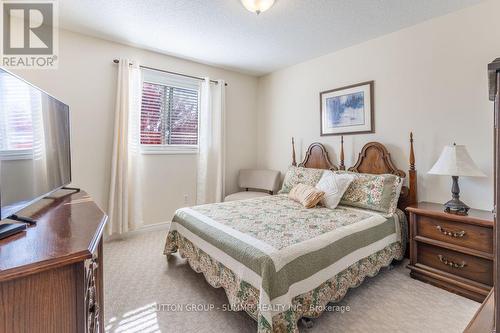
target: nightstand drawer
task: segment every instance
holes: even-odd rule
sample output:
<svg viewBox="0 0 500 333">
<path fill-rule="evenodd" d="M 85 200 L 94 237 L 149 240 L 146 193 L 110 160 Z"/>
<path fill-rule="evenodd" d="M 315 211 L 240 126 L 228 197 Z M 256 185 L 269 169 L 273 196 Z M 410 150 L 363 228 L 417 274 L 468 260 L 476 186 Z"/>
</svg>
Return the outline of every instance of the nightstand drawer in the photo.
<svg viewBox="0 0 500 333">
<path fill-rule="evenodd" d="M 417 248 L 417 262 L 424 265 L 465 278 L 491 286 L 493 285 L 493 280 L 492 261 L 482 258 L 469 255 L 454 251 L 423 243 L 418 243 Z"/>
<path fill-rule="evenodd" d="M 416 216 L 417 222 L 417 226 L 416 235 L 425 237 L 481 251 L 488 253 L 493 253 L 493 229 L 476 225 L 467 224 L 453 221 L 452 222 L 422 215 Z"/>
</svg>

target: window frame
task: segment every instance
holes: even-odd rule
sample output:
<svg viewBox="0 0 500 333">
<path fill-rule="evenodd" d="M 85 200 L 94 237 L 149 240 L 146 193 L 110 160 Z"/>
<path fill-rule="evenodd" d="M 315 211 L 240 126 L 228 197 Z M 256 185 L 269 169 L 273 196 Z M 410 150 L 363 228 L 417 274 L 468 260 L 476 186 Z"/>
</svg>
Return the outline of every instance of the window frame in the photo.
<svg viewBox="0 0 500 333">
<path fill-rule="evenodd" d="M 144 155 L 159 155 L 163 154 L 167 155 L 172 154 L 198 154 L 199 150 L 198 145 L 186 145 L 164 144 L 141 144 L 141 153 Z"/>
<path fill-rule="evenodd" d="M 142 69 L 141 90 L 141 105 L 142 103 L 143 89 L 144 83 L 147 83 L 185 89 L 193 89 L 196 84 L 198 94 L 197 105 L 197 110 L 198 114 L 197 118 L 198 122 L 197 131 L 197 145 L 181 144 L 144 144 L 140 143 L 140 152 L 144 155 L 173 155 L 194 154 L 198 154 L 199 150 L 200 120 L 201 86 L 201 82 L 198 80 L 189 78 L 185 78 L 175 75 L 147 69 Z M 139 128 L 139 140 L 141 140 L 142 132 Z"/>
</svg>

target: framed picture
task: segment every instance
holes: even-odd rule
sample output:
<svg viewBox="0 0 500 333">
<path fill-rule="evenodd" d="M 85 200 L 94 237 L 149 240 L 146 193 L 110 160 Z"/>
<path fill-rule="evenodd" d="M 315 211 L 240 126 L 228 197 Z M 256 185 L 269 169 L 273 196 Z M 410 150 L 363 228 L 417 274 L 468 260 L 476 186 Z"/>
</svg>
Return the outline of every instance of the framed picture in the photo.
<svg viewBox="0 0 500 333">
<path fill-rule="evenodd" d="M 320 94 L 320 118 L 321 136 L 332 135 L 342 135 L 351 134 L 370 133 L 374 133 L 374 102 L 373 97 L 374 85 L 374 81 L 371 81 L 322 92 Z"/>
</svg>

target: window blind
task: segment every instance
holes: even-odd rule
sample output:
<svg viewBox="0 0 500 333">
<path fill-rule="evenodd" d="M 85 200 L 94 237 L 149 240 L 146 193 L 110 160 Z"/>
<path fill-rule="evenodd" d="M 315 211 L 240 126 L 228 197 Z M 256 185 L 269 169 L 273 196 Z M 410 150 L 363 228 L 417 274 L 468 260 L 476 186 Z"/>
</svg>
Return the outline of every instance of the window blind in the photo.
<svg viewBox="0 0 500 333">
<path fill-rule="evenodd" d="M 3 97 L 0 101 L 0 152 L 3 157 L 18 157 L 22 158 L 25 154 L 31 155 L 39 148 L 40 143 L 35 134 L 40 131 L 41 113 L 41 95 L 38 90 L 32 89 L 22 82 L 8 75 L 0 75 L 0 89 L 3 93 Z"/>
<path fill-rule="evenodd" d="M 144 76 L 142 91 L 141 116 L 141 144 L 146 145 L 179 145 L 196 146 L 198 143 L 198 130 L 199 94 L 198 83 L 189 82 L 179 82 L 179 80 L 172 80 L 167 76 L 158 77 L 158 74 Z"/>
</svg>

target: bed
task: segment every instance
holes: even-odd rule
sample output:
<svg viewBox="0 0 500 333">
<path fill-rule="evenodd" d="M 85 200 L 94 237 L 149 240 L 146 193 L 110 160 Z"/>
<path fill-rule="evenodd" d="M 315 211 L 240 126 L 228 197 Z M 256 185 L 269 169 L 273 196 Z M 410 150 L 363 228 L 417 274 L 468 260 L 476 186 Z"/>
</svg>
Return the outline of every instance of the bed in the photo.
<svg viewBox="0 0 500 333">
<path fill-rule="evenodd" d="M 345 206 L 330 209 L 322 207 L 308 209 L 284 195 L 278 195 L 239 201 L 204 205 L 179 209 L 174 216 L 167 238 L 164 252 L 167 257 L 177 252 L 188 261 L 193 270 L 204 275 L 211 286 L 224 288 L 232 311 L 245 311 L 258 322 L 258 332 L 298 332 L 297 321 L 302 318 L 315 318 L 321 314 L 329 303 L 340 301 L 350 288 L 360 285 L 366 277 L 375 276 L 381 268 L 390 265 L 392 261 L 403 259 L 407 241 L 407 220 L 403 211 L 406 206 L 416 201 L 416 174 L 413 150 L 413 138 L 410 142 L 410 163 L 408 186 L 402 186 L 396 213 L 389 215 L 369 210 Z M 385 146 L 375 141 L 365 145 L 359 155 L 357 163 L 347 170 L 352 172 L 406 176 L 405 172 L 396 168 Z M 343 143 L 341 147 L 339 168 L 332 163 L 324 146 L 318 142 L 310 145 L 302 162 L 298 167 L 335 170 L 345 169 L 343 158 Z M 292 165 L 296 165 L 294 146 L 292 142 Z"/>
</svg>

